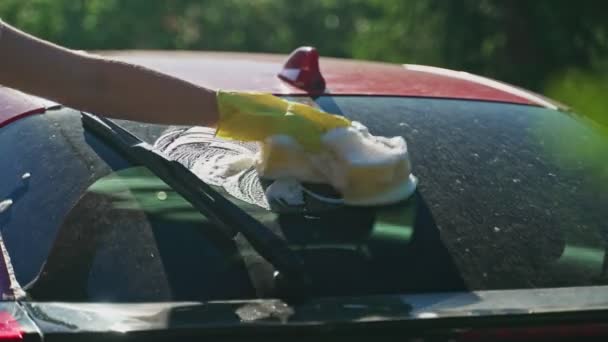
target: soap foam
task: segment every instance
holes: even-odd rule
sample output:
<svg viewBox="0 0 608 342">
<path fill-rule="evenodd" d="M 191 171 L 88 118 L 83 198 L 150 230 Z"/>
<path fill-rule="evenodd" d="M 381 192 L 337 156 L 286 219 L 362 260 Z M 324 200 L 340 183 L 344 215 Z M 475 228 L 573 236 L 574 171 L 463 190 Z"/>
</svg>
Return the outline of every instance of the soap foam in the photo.
<svg viewBox="0 0 608 342">
<path fill-rule="evenodd" d="M 183 129 L 167 133 L 159 138 L 154 146 L 169 159 L 177 161 L 183 164 L 202 180 L 208 184 L 221 187 L 230 195 L 243 201 L 268 209 L 270 208 L 256 171 L 253 166 L 259 146 L 255 143 L 247 143 L 225 140 L 215 137 L 215 130 L 204 127 L 195 127 L 188 129 Z"/>
<path fill-rule="evenodd" d="M 283 205 L 288 206 L 296 206 L 305 204 L 303 187 L 299 182 L 292 178 L 285 179 L 279 179 L 273 182 L 266 190 L 266 196 L 269 200 L 278 202 Z"/>
<path fill-rule="evenodd" d="M 13 204 L 13 200 L 11 199 L 6 199 L 1 201 L 0 202 L 0 214 L 8 210 Z"/>
<path fill-rule="evenodd" d="M 358 122 L 353 122 L 350 127 L 334 129 L 325 134 L 322 138 L 323 143 L 334 151 L 337 155 L 355 165 L 366 165 L 389 164 L 394 162 L 399 159 L 407 159 L 407 149 L 405 141 L 402 137 L 394 137 L 390 138 L 373 136 L 365 126 Z"/>
<path fill-rule="evenodd" d="M 406 142 L 402 137 L 394 137 L 390 138 L 373 136 L 363 124 L 354 121 L 350 127 L 332 129 L 321 138 L 325 148 L 319 153 L 310 153 L 303 150 L 292 138 L 285 136 L 273 136 L 266 140 L 262 146 L 256 168 L 261 176 L 271 178 L 283 178 L 290 177 L 300 181 L 328 184 L 339 191 L 343 196 L 344 203 L 355 205 L 373 205 L 393 203 L 408 197 L 415 191 L 417 180 L 412 176 Z"/>
<path fill-rule="evenodd" d="M 417 181 L 411 174 L 406 143 L 402 137 L 387 138 L 373 136 L 364 125 L 354 121 L 350 127 L 333 129 L 322 137 L 323 150 L 318 153 L 307 153 L 292 137 L 281 135 L 272 136 L 261 144 L 225 140 L 214 136 L 214 129 L 197 127 L 170 132 L 162 136 L 154 145 L 168 158 L 182 163 L 206 183 L 223 188 L 227 193 L 243 201 L 269 209 L 274 202 L 284 206 L 303 206 L 307 196 L 333 204 L 338 203 L 357 205 L 375 205 L 393 203 L 408 197 L 415 191 Z M 331 185 L 343 195 L 343 199 L 330 198 L 306 189 L 300 182 Z M 275 181 L 264 190 L 259 177 Z"/>
</svg>

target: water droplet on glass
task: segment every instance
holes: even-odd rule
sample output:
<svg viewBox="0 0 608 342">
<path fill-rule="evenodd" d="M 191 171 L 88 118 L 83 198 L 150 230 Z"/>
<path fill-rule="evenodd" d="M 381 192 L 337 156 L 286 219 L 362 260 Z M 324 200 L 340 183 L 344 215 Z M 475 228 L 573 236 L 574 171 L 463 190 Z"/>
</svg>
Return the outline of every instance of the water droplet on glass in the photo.
<svg viewBox="0 0 608 342">
<path fill-rule="evenodd" d="M 4 212 L 9 209 L 12 205 L 13 204 L 13 200 L 11 199 L 6 199 L 2 201 L 0 201 L 0 214 Z"/>
<path fill-rule="evenodd" d="M 157 198 L 162 201 L 166 200 L 168 196 L 166 192 L 162 191 L 159 191 L 157 194 Z"/>
</svg>

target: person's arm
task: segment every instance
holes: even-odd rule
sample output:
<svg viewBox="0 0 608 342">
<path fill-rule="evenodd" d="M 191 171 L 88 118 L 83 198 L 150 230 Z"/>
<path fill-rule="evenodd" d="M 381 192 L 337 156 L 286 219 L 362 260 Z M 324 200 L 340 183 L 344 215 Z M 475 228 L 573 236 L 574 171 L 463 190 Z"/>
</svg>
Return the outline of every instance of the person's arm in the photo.
<svg viewBox="0 0 608 342">
<path fill-rule="evenodd" d="M 66 49 L 26 34 L 0 21 L 0 84 L 57 102 L 73 108 L 109 117 L 154 123 L 216 126 L 219 118 L 215 92 L 190 83 L 146 68 Z"/>
</svg>

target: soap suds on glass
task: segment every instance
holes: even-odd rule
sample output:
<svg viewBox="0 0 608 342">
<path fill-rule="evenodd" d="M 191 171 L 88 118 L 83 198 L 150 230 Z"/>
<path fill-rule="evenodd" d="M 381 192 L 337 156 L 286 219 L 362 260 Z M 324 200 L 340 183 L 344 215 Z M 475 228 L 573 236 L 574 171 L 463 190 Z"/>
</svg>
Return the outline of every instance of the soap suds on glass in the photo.
<svg viewBox="0 0 608 342">
<path fill-rule="evenodd" d="M 306 152 L 300 145 L 288 136 L 279 135 L 270 137 L 261 144 L 226 140 L 215 137 L 214 129 L 199 127 L 176 130 L 165 134 L 156 141 L 155 147 L 169 159 L 182 163 L 206 183 L 222 188 L 234 198 L 269 209 L 273 203 L 290 206 L 301 206 L 305 204 L 305 194 L 325 202 L 367 205 L 393 203 L 408 197 L 415 191 L 417 180 L 411 175 L 409 158 L 405 141 L 402 137 L 385 138 L 371 135 L 365 126 L 354 121 L 351 127 L 334 129 L 323 136 L 322 141 L 325 148 L 319 153 Z M 341 193 L 343 198 L 328 198 L 314 193 L 303 186 L 301 182 L 329 185 Z M 264 189 L 259 177 L 273 181 Z"/>
<path fill-rule="evenodd" d="M 232 196 L 238 199 L 269 210 L 275 203 L 279 207 L 296 207 L 304 205 L 304 193 L 313 194 L 304 189 L 300 183 L 291 178 L 287 178 L 271 181 L 265 190 L 255 166 L 258 160 L 259 144 L 251 143 L 228 140 L 216 138 L 214 129 L 202 127 L 192 127 L 194 128 L 176 130 L 165 134 L 156 141 L 155 148 L 165 155 L 168 159 L 178 161 L 190 169 L 195 175 L 208 184 L 219 187 Z"/>
<path fill-rule="evenodd" d="M 246 143 L 215 138 L 215 130 L 203 127 L 195 127 L 187 129 L 182 129 L 167 133 L 159 138 L 154 146 L 169 159 L 177 161 L 183 164 L 202 180 L 209 184 L 223 188 L 227 193 L 236 198 L 249 203 L 268 209 L 269 205 L 263 188 L 254 167 L 254 162 L 258 147 L 256 143 Z"/>
<path fill-rule="evenodd" d="M 351 126 L 337 128 L 329 131 L 321 137 L 323 148 L 320 152 L 307 152 L 289 136 L 280 135 L 269 137 L 263 144 L 256 167 L 259 174 L 272 179 L 292 178 L 304 182 L 330 185 L 341 194 L 343 203 L 351 205 L 380 205 L 394 203 L 409 197 L 415 191 L 417 180 L 412 174 L 406 142 L 402 137 L 384 137 L 372 135 L 364 125 L 353 121 Z"/>
<path fill-rule="evenodd" d="M 302 185 L 294 179 L 278 179 L 271 184 L 266 190 L 266 194 L 267 198 L 275 200 L 284 205 L 291 206 L 303 205 L 305 204 Z"/>
</svg>

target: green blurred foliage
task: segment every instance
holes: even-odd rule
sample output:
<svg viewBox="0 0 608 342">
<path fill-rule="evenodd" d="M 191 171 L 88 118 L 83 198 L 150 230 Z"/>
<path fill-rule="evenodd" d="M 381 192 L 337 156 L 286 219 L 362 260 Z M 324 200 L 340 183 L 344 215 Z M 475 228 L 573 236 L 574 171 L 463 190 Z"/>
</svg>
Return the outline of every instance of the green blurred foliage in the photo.
<svg viewBox="0 0 608 342">
<path fill-rule="evenodd" d="M 542 92 L 550 80 L 570 69 L 592 70 L 597 63 L 605 60 L 608 52 L 608 1 L 597 0 L 373 0 L 121 0 L 0 0 L 0 15 L 4 20 L 30 33 L 66 46 L 79 49 L 189 49 L 287 53 L 299 45 L 315 45 L 323 55 L 406 63 L 430 64 L 484 75 Z M 553 91 L 561 99 L 566 99 L 561 91 Z"/>
<path fill-rule="evenodd" d="M 545 91 L 550 97 L 558 98 L 574 108 L 576 112 L 601 125 L 608 131 L 608 79 L 605 74 L 588 72 L 578 69 L 570 69 L 559 74 L 549 81 Z"/>
</svg>

